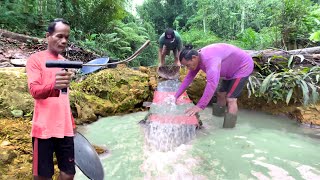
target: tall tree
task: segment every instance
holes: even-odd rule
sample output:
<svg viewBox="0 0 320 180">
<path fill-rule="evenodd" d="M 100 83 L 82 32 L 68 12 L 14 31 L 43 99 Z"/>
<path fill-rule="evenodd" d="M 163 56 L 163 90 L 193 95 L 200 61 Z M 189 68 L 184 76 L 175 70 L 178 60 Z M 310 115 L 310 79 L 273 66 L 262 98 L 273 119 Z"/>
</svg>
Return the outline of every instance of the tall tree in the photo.
<svg viewBox="0 0 320 180">
<path fill-rule="evenodd" d="M 184 26 L 183 21 L 178 20 L 180 21 L 175 22 L 176 20 L 180 18 L 181 20 L 181 15 L 184 15 L 184 10 L 185 6 L 184 4 L 184 0 L 160 0 L 162 1 L 156 0 L 146 0 L 143 4 L 142 6 L 138 7 L 137 11 L 142 19 L 146 21 L 151 22 L 154 24 L 157 34 L 159 34 L 163 33 L 164 29 L 171 27 L 171 28 L 176 27 L 178 22 L 178 26 Z"/>
</svg>

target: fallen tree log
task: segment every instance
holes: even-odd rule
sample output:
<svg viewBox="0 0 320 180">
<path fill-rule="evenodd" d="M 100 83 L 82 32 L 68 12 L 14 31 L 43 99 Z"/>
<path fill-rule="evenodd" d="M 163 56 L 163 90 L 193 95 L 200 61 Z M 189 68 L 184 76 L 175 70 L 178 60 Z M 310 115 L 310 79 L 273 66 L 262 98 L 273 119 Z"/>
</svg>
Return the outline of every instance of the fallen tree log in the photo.
<svg viewBox="0 0 320 180">
<path fill-rule="evenodd" d="M 39 38 L 25 35 L 12 32 L 2 29 L 0 29 L 0 42 L 7 44 L 16 43 L 18 40 L 18 44 L 22 43 L 21 44 L 29 42 L 34 42 L 26 46 L 24 50 L 30 52 L 30 54 L 36 52 L 47 49 L 47 44 L 45 40 L 45 38 Z M 62 52 L 62 55 L 66 58 L 73 61 L 79 61 L 88 62 L 93 59 L 100 57 L 100 56 L 93 51 L 88 50 L 78 46 L 73 43 L 69 43 L 67 49 L 66 47 L 66 51 Z M 9 65 L 6 63 L 4 64 L 0 64 L 0 67 Z M 2 52 L 0 52 L 0 54 L 6 51 L 7 48 L 3 48 Z M 9 57 L 8 60 L 9 63 L 9 59 L 18 59 L 16 58 Z"/>
<path fill-rule="evenodd" d="M 292 50 L 288 51 L 276 49 L 269 49 L 256 51 L 250 50 L 246 50 L 246 52 L 250 54 L 253 57 L 262 57 L 266 58 L 274 56 L 283 56 L 288 57 L 292 55 L 297 55 L 302 54 L 300 55 L 309 54 L 320 54 L 320 46 L 316 46 L 318 47 L 314 47 L 301 49 Z"/>
<path fill-rule="evenodd" d="M 295 65 L 307 67 L 316 66 L 320 66 L 320 46 L 315 47 L 286 51 L 284 50 L 273 49 L 261 50 L 257 51 L 247 50 L 246 52 L 250 54 L 254 60 L 257 66 L 263 67 L 266 66 L 271 69 L 280 69 L 285 68 L 292 67 Z"/>
<path fill-rule="evenodd" d="M 0 29 L 0 36 L 13 39 L 17 40 L 21 42 L 25 42 L 25 43 L 29 41 L 36 42 L 36 43 L 40 43 L 44 41 L 44 39 L 30 36 L 25 35 L 12 32 L 2 29 Z"/>
</svg>

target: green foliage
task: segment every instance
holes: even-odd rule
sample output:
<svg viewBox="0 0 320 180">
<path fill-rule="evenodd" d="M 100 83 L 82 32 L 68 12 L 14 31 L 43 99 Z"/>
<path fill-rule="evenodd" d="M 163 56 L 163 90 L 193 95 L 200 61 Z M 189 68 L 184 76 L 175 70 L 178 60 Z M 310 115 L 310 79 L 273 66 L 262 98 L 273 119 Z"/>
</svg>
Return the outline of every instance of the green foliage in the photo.
<svg viewBox="0 0 320 180">
<path fill-rule="evenodd" d="M 211 32 L 204 33 L 203 31 L 195 28 L 190 29 L 190 30 L 182 32 L 181 33 L 183 44 L 189 44 L 191 43 L 194 47 L 198 47 L 198 48 L 214 43 L 221 42 L 221 39 L 216 36 Z"/>
<path fill-rule="evenodd" d="M 137 9 L 139 19 L 125 11 L 130 2 L 126 0 L 57 0 L 53 1 L 45 0 L 2 0 L 0 4 L 0 27 L 16 32 L 40 37 L 44 37 L 47 24 L 54 18 L 61 17 L 66 19 L 70 22 L 72 30 L 70 40 L 97 53 L 102 56 L 106 55 L 118 59 L 123 59 L 130 55 L 148 39 L 152 41 L 150 46 L 129 65 L 136 66 L 142 65 L 147 66 L 156 64 L 157 54 L 157 41 L 159 37 L 167 27 L 174 27 L 182 36 L 183 44 L 190 43 L 199 48 L 215 42 L 225 42 L 236 45 L 245 49 L 262 49 L 271 47 L 286 48 L 290 43 L 295 45 L 301 41 L 310 43 L 309 39 L 315 42 L 320 41 L 320 7 L 310 0 L 240 0 L 236 1 L 220 0 L 147 0 Z"/>
<path fill-rule="evenodd" d="M 229 43 L 237 45 L 242 48 L 245 49 L 249 49 L 253 50 L 255 49 L 259 50 L 260 49 L 264 49 L 269 48 L 274 46 L 274 42 L 278 41 L 278 39 L 276 38 L 280 37 L 280 32 L 277 31 L 277 28 L 264 28 L 259 31 L 261 32 L 257 32 L 253 29 L 251 28 L 247 28 L 249 29 L 246 29 L 241 33 L 237 36 L 239 38 L 235 41 L 232 41 Z"/>
<path fill-rule="evenodd" d="M 42 15 L 40 14 L 36 1 L 28 0 L 23 1 L 21 0 L 7 0 L 5 1 L 0 1 L 0 28 L 4 28 L 9 30 L 12 31 L 23 33 L 29 35 L 33 35 L 40 36 L 44 37 L 44 25 L 45 21 Z"/>
<path fill-rule="evenodd" d="M 272 73 L 267 76 L 262 75 L 259 73 L 249 77 L 249 81 L 247 87 L 249 94 L 249 98 L 252 94 L 257 97 L 263 97 L 272 102 L 276 104 L 278 102 L 286 102 L 287 104 L 291 103 L 299 102 L 305 105 L 312 103 L 316 103 L 319 99 L 319 95 L 318 93 L 319 89 L 320 67 L 316 66 L 307 70 L 307 74 L 305 69 L 291 69 L 284 72 Z"/>
<path fill-rule="evenodd" d="M 309 39 L 313 41 L 320 42 L 320 31 L 316 31 L 318 32 L 315 32 L 311 34 Z"/>
<path fill-rule="evenodd" d="M 160 0 L 162 1 L 156 0 L 145 0 L 145 2 L 141 5 L 143 6 L 138 7 L 137 11 L 140 17 L 144 20 L 150 22 L 155 25 L 154 26 L 155 30 L 158 35 L 162 34 L 165 29 L 169 27 L 173 28 L 174 27 L 181 27 L 185 25 L 186 17 L 186 16 L 184 12 L 185 5 L 184 7 L 185 1 L 183 0 Z"/>
<path fill-rule="evenodd" d="M 114 59 L 118 59 L 122 60 L 128 57 L 140 47 L 145 41 L 150 39 L 149 34 L 151 34 L 152 30 L 144 28 L 144 26 L 150 29 L 150 25 L 146 24 L 142 24 L 131 22 L 125 24 L 120 21 L 114 21 L 110 23 L 114 28 L 112 33 L 87 34 L 83 34 L 82 31 L 78 31 L 79 35 L 82 39 L 76 42 L 81 46 L 85 47 L 94 51 L 98 54 L 102 56 L 108 56 Z M 135 60 L 130 62 L 129 66 L 150 66 L 155 64 L 157 50 L 156 49 L 155 43 L 152 43 L 151 47 L 149 47 L 142 52 Z M 77 34 L 74 30 L 72 34 Z"/>
<path fill-rule="evenodd" d="M 310 31 L 311 33 L 309 39 L 312 41 L 316 42 L 320 42 L 320 6 L 315 6 L 313 11 L 310 11 L 304 19 L 304 23 L 309 33 Z"/>
<path fill-rule="evenodd" d="M 51 20 L 58 17 L 64 18 L 70 22 L 72 28 L 80 29 L 84 32 L 107 32 L 108 23 L 113 20 L 122 19 L 126 14 L 124 8 L 125 0 L 76 0 L 78 1 L 70 0 L 61 1 L 35 0 L 6 0 L 4 1 L 0 1 L 0 11 L 5 13 L 0 13 L 0 27 L 13 31 L 30 35 L 43 37 L 46 27 Z"/>
<path fill-rule="evenodd" d="M 140 8 L 138 12 L 141 18 L 145 21 L 151 22 L 154 26 L 159 36 L 167 26 L 173 27 L 180 32 L 187 32 L 196 29 L 205 33 L 213 34 L 226 42 L 237 45 L 246 49 L 259 49 L 268 47 L 287 48 L 298 48 L 297 44 L 301 44 L 305 46 L 308 42 L 308 38 L 311 33 L 314 33 L 312 37 L 316 39 L 319 25 L 315 25 L 315 17 L 320 14 L 315 11 L 318 6 L 309 0 L 267 0 L 263 1 L 259 0 L 241 0 L 237 1 L 219 0 L 185 0 L 177 7 L 175 1 L 167 0 L 160 1 L 152 0 L 147 0 Z M 209 44 L 212 40 L 205 41 L 200 39 L 199 41 L 192 44 Z M 182 37 L 188 41 L 193 38 L 184 37 L 185 33 Z M 175 19 L 172 25 L 172 14 L 174 14 Z M 169 7 L 175 7 L 174 11 Z M 312 22 L 308 24 L 305 21 Z"/>
<path fill-rule="evenodd" d="M 312 2 L 309 0 L 283 0 L 281 4 L 278 8 L 279 8 L 276 12 L 276 18 L 273 20 L 275 24 L 279 27 L 281 32 L 283 45 L 286 49 L 287 45 L 294 44 L 298 41 L 296 40 L 307 38 L 308 31 L 308 27 L 304 23 L 306 15 L 307 14 L 311 11 L 313 10 Z"/>
</svg>

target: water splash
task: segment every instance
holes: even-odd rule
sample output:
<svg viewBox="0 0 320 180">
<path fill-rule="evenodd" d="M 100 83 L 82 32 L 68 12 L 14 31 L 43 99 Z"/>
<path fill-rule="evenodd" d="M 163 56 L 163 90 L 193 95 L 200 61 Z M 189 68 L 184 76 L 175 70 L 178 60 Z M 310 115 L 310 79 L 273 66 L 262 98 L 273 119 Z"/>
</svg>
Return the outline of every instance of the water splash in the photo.
<svg viewBox="0 0 320 180">
<path fill-rule="evenodd" d="M 176 98 L 175 100 L 174 94 L 177 90 L 180 84 L 179 80 L 166 80 L 168 81 L 163 81 L 158 84 L 157 91 L 164 93 L 159 93 L 155 94 L 154 100 L 150 107 L 148 120 L 145 130 L 145 134 L 146 144 L 152 149 L 158 151 L 171 151 L 182 144 L 185 144 L 195 137 L 196 124 L 186 124 L 182 122 L 177 121 L 178 117 L 177 116 L 187 119 L 189 117 L 185 117 L 185 110 L 194 104 L 190 103 L 176 105 Z"/>
<path fill-rule="evenodd" d="M 167 151 L 171 150 L 171 151 L 182 144 L 185 144 L 190 141 L 195 137 L 195 133 L 196 129 L 195 125 L 172 124 L 166 124 L 155 122 L 151 122 L 146 129 L 145 133 L 146 141 L 147 145 L 152 149 L 156 151 Z"/>
<path fill-rule="evenodd" d="M 192 148 L 192 145 L 182 145 L 178 147 L 173 151 L 162 152 L 150 150 L 147 146 L 145 150 L 144 149 L 144 154 L 145 160 L 141 166 L 141 171 L 144 172 L 144 179 L 147 180 L 151 179 L 154 180 L 164 180 L 170 179 L 174 180 L 178 179 L 195 180 L 207 180 L 208 178 L 202 175 L 193 172 L 193 169 L 200 165 L 201 161 L 192 157 L 184 158 Z"/>
</svg>

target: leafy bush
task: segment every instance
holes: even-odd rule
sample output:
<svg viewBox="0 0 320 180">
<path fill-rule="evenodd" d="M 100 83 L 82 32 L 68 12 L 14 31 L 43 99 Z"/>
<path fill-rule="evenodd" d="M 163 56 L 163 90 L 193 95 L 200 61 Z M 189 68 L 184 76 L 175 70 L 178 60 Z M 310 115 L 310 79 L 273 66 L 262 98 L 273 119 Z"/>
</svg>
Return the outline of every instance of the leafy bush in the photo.
<svg viewBox="0 0 320 180">
<path fill-rule="evenodd" d="M 82 39 L 76 41 L 79 45 L 95 52 L 101 56 L 107 56 L 113 59 L 117 59 L 122 60 L 132 55 L 146 40 L 150 40 L 149 34 L 148 30 L 144 26 L 151 28 L 147 25 L 143 24 L 139 25 L 139 24 L 131 22 L 126 24 L 120 21 L 115 21 L 111 23 L 114 28 L 112 33 L 99 33 L 85 34 L 79 30 L 73 30 L 72 34 Z M 151 66 L 155 64 L 157 53 L 156 45 L 153 41 L 150 46 L 143 51 L 135 60 L 130 62 L 129 64 L 131 67 L 138 66 Z"/>
<path fill-rule="evenodd" d="M 214 43 L 221 42 L 221 39 L 219 38 L 211 32 L 209 31 L 205 33 L 202 29 L 200 30 L 201 29 L 192 28 L 191 30 L 179 32 L 181 35 L 183 44 L 189 44 L 191 43 L 194 47 L 198 48 Z"/>
<path fill-rule="evenodd" d="M 273 47 L 275 42 L 279 41 L 280 36 L 280 32 L 274 27 L 270 27 L 272 28 L 264 28 L 260 30 L 260 33 L 255 31 L 251 28 L 245 29 L 242 33 L 238 34 L 238 39 L 235 41 L 231 41 L 230 43 L 238 46 L 244 49 L 249 49 L 253 50 L 258 49 L 264 49 L 268 48 Z"/>
<path fill-rule="evenodd" d="M 307 32 L 311 32 L 309 39 L 312 41 L 316 42 L 320 42 L 320 8 L 318 5 L 317 8 L 313 11 L 309 12 L 309 14 L 304 18 L 304 22 L 306 26 L 309 31 Z"/>
<path fill-rule="evenodd" d="M 295 70 L 291 69 L 285 72 L 272 73 L 267 76 L 265 76 L 257 72 L 257 73 L 249 77 L 249 81 L 247 85 L 249 96 L 253 95 L 257 97 L 262 97 L 266 98 L 269 102 L 271 101 L 276 104 L 278 102 L 285 102 L 288 104 L 291 102 L 299 102 L 305 105 L 312 103 L 317 103 L 319 96 L 318 92 L 320 88 L 319 85 L 320 71 L 320 67 L 316 66 L 312 68 L 296 69 Z"/>
</svg>

